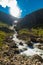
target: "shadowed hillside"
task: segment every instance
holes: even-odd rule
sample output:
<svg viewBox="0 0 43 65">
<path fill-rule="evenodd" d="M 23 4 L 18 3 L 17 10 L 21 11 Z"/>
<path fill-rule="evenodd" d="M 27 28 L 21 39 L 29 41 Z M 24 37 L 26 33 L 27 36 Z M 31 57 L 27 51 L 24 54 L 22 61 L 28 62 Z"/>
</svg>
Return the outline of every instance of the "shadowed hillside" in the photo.
<svg viewBox="0 0 43 65">
<path fill-rule="evenodd" d="M 0 21 L 3 21 L 4 23 L 11 24 L 16 20 L 17 20 L 17 18 L 12 16 L 0 11 Z"/>
<path fill-rule="evenodd" d="M 34 12 L 26 16 L 21 20 L 18 22 L 17 27 L 18 29 L 25 28 L 35 28 L 39 27 L 43 28 L 43 9 L 41 9 L 39 10 Z"/>
</svg>

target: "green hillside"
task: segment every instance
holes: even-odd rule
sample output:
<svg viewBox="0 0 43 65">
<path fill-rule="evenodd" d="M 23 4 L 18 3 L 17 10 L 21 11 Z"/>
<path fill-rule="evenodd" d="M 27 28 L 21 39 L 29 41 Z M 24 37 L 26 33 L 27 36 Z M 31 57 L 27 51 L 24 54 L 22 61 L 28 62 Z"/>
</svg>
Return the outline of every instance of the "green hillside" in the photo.
<svg viewBox="0 0 43 65">
<path fill-rule="evenodd" d="M 38 38 L 43 41 L 43 29 L 41 28 L 35 28 L 27 29 L 25 28 L 18 31 L 19 37 L 18 35 L 19 38 L 24 40 L 28 40 L 29 41 L 32 37 L 35 41 L 36 38 L 37 41 Z"/>
<path fill-rule="evenodd" d="M 12 35 L 13 34 L 13 30 L 11 30 L 9 29 L 9 25 L 4 23 L 0 21 L 0 48 L 4 43 L 4 41 L 6 37 Z"/>
</svg>

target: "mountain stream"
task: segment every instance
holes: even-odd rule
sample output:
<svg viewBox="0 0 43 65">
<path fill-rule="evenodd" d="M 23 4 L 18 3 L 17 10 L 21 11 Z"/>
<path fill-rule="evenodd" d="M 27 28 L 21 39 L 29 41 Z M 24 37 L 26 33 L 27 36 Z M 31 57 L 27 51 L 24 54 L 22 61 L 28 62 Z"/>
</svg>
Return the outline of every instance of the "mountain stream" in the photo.
<svg viewBox="0 0 43 65">
<path fill-rule="evenodd" d="M 40 55 L 43 58 L 43 50 L 37 48 L 37 47 L 34 47 L 36 44 L 39 44 L 39 43 L 36 43 L 35 44 L 32 42 L 33 43 L 33 48 L 30 47 L 28 47 L 28 45 L 27 44 L 26 45 L 24 40 L 21 40 L 17 38 L 17 36 L 18 34 L 17 34 L 16 30 L 14 28 L 15 34 L 13 35 L 13 39 L 12 39 L 17 45 L 21 55 L 31 56 L 37 54 Z M 22 43 L 22 44 L 19 43 Z M 22 45 L 23 44 L 23 45 Z"/>
</svg>

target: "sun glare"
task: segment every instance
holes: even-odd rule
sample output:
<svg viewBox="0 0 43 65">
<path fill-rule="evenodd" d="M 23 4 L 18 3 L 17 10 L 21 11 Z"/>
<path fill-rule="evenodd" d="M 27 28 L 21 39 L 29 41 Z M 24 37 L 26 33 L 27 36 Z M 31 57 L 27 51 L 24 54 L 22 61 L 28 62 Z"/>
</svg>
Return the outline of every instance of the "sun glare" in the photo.
<svg viewBox="0 0 43 65">
<path fill-rule="evenodd" d="M 7 5 L 9 8 L 9 10 L 11 15 L 16 17 L 19 18 L 21 14 L 22 10 L 18 7 L 17 0 L 1 0 L 0 5 L 5 8 L 6 8 Z"/>
<path fill-rule="evenodd" d="M 20 16 L 20 9 L 16 7 L 14 9 L 13 6 L 10 10 L 10 14 L 13 16 L 18 17 Z"/>
<path fill-rule="evenodd" d="M 10 13 L 11 15 L 16 17 L 19 18 L 21 14 L 22 11 L 20 9 L 17 4 L 17 2 L 18 1 L 15 0 L 11 1 L 9 5 L 10 7 Z"/>
</svg>

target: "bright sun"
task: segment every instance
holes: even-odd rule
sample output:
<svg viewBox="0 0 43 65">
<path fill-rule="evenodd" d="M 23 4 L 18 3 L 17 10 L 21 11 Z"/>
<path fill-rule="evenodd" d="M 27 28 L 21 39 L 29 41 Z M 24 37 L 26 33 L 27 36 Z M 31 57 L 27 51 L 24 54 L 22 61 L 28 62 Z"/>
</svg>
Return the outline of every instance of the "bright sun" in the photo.
<svg viewBox="0 0 43 65">
<path fill-rule="evenodd" d="M 17 0 L 2 0 L 0 3 L 1 6 L 2 4 L 2 7 L 6 8 L 7 5 L 9 8 L 10 13 L 11 15 L 16 17 L 19 18 L 21 14 L 22 10 L 18 7 Z"/>
<path fill-rule="evenodd" d="M 9 6 L 10 4 L 10 13 L 11 15 L 16 17 L 19 18 L 21 14 L 22 10 L 21 11 L 17 4 L 17 1 L 15 0 L 11 1 L 13 0 L 11 0 Z"/>
<path fill-rule="evenodd" d="M 12 8 L 10 9 L 10 13 L 12 16 L 19 17 L 21 12 L 20 13 L 20 9 L 16 7 L 17 8 Z"/>
</svg>

